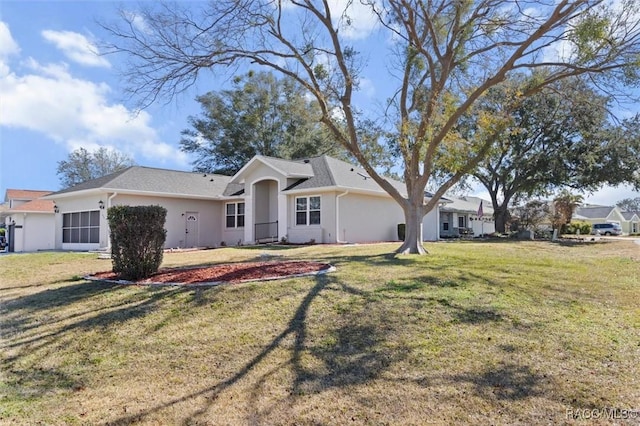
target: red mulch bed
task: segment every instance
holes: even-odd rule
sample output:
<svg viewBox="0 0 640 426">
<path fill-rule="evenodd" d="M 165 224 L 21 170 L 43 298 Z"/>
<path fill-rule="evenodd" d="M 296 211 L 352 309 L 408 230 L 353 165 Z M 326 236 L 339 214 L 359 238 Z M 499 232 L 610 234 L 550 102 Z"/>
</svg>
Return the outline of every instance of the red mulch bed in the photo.
<svg viewBox="0 0 640 426">
<path fill-rule="evenodd" d="M 316 273 L 331 268 L 330 264 L 307 261 L 282 261 L 280 262 L 251 262 L 217 265 L 208 267 L 188 268 L 169 268 L 161 269 L 149 278 L 136 281 L 135 284 L 170 283 L 189 284 L 223 282 L 235 283 L 248 281 L 283 278 L 294 275 Z M 89 277 L 100 280 L 121 280 L 118 275 L 110 271 L 96 273 Z"/>
</svg>

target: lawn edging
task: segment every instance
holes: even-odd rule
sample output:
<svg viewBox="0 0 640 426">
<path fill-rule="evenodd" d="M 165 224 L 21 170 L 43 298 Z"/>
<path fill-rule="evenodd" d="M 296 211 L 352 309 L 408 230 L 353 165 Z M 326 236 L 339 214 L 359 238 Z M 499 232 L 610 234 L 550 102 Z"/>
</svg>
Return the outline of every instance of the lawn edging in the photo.
<svg viewBox="0 0 640 426">
<path fill-rule="evenodd" d="M 124 285 L 153 286 L 163 287 L 167 286 L 182 287 L 211 287 L 226 284 L 241 284 L 251 282 L 271 281 L 303 277 L 323 275 L 332 272 L 336 272 L 336 267 L 327 263 L 328 267 L 317 271 L 306 272 L 288 275 L 271 276 L 249 279 L 233 281 L 224 280 L 214 281 L 206 281 L 194 283 L 174 282 L 139 282 L 126 280 L 101 278 L 93 275 L 86 275 L 83 278 L 89 281 L 110 283 Z"/>
</svg>

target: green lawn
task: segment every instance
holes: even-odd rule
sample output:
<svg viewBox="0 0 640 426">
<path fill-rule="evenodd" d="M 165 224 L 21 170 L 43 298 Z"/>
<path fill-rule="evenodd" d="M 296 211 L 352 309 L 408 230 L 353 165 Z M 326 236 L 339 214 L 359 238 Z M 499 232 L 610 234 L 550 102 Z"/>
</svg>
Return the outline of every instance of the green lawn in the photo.
<svg viewBox="0 0 640 426">
<path fill-rule="evenodd" d="M 324 276 L 193 289 L 127 286 L 84 281 L 84 274 L 110 269 L 110 262 L 88 254 L 48 253 L 0 256 L 0 326 L 1 332 L 0 423 L 17 424 L 313 424 L 605 424 L 609 422 L 567 418 L 567 412 L 585 414 L 581 410 L 640 410 L 640 246 L 630 242 L 590 243 L 506 242 L 447 242 L 427 245 L 430 256 L 389 257 L 396 245 L 316 246 L 272 250 L 282 258 L 327 261 L 337 266 L 337 272 Z M 228 248 L 198 252 L 165 254 L 165 266 L 196 265 L 254 260 L 270 248 Z M 621 424 L 638 424 L 639 418 L 616 420 Z"/>
</svg>

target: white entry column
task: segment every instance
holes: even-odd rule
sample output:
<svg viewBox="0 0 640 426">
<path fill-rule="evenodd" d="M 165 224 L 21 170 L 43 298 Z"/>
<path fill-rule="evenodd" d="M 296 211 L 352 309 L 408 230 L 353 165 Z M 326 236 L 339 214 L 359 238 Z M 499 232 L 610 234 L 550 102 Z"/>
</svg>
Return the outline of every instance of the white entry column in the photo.
<svg viewBox="0 0 640 426">
<path fill-rule="evenodd" d="M 255 242 L 254 235 L 254 212 L 253 197 L 250 195 L 244 197 L 245 207 L 245 214 L 244 237 L 244 244 L 252 244 Z"/>
<path fill-rule="evenodd" d="M 278 241 L 282 241 L 282 238 L 287 235 L 288 222 L 287 207 L 287 196 L 283 194 L 279 194 L 278 197 Z"/>
</svg>

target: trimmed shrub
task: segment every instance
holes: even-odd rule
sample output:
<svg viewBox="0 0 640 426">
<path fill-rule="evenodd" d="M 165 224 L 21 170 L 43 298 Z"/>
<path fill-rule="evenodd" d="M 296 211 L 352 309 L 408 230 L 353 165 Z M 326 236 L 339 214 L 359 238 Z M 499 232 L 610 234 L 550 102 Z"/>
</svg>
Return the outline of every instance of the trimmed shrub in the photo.
<svg viewBox="0 0 640 426">
<path fill-rule="evenodd" d="M 577 234 L 578 229 L 581 235 L 589 235 L 591 232 L 591 224 L 587 222 L 581 221 L 573 221 L 566 225 L 563 229 L 563 233 L 570 234 Z"/>
<path fill-rule="evenodd" d="M 149 277 L 158 270 L 163 258 L 163 250 L 167 232 L 164 228 L 167 210 L 160 206 L 115 206 L 108 209 L 107 217 L 109 221 L 112 257 L 113 272 L 118 274 L 122 279 L 135 280 Z"/>
</svg>

